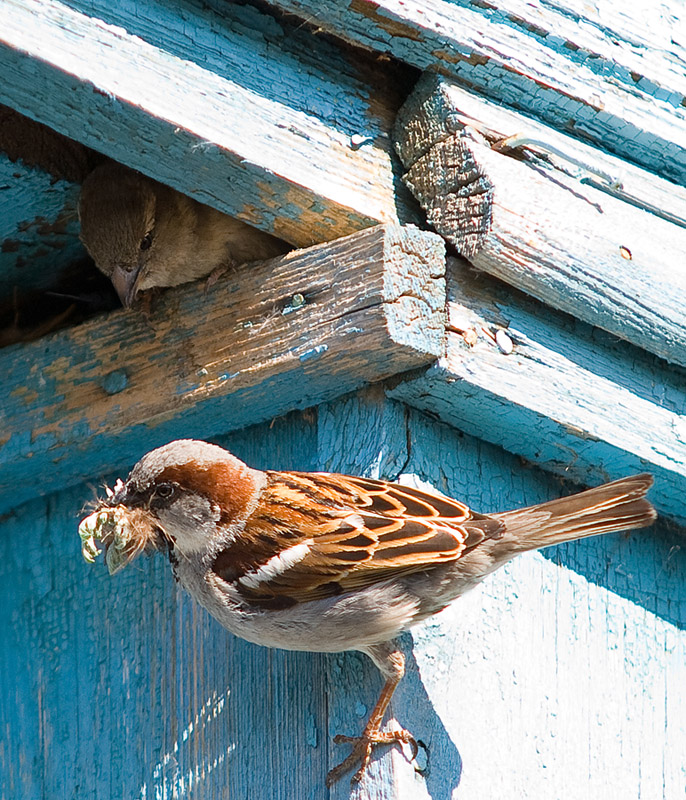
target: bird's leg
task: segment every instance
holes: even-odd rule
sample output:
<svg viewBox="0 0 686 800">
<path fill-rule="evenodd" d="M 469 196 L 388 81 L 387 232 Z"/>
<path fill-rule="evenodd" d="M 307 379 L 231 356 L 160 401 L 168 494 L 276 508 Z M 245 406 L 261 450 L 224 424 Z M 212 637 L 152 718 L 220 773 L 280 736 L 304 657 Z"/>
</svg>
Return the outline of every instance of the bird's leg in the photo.
<svg viewBox="0 0 686 800">
<path fill-rule="evenodd" d="M 386 683 L 361 735 L 357 737 L 338 735 L 334 737 L 334 743 L 353 743 L 352 753 L 341 763 L 328 772 L 325 784 L 329 787 L 356 765 L 360 764 L 350 783 L 357 783 L 362 779 L 369 763 L 373 748 L 378 745 L 384 745 L 400 742 L 408 743 L 413 749 L 413 759 L 417 754 L 418 747 L 415 739 L 407 730 L 381 731 L 379 729 L 392 696 L 404 674 L 405 658 L 400 650 L 394 650 L 386 655 L 382 666 L 374 653 L 369 653 L 382 669 L 387 677 Z"/>
</svg>

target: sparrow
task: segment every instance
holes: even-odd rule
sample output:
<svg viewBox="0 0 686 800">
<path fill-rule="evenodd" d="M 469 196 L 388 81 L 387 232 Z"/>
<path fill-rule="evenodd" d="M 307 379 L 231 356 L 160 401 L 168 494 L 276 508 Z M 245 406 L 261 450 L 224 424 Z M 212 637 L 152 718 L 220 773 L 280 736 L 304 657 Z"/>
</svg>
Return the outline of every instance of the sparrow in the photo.
<svg viewBox="0 0 686 800">
<path fill-rule="evenodd" d="M 285 252 L 287 248 L 282 241 L 115 162 L 107 162 L 94 169 L 83 182 L 79 200 L 80 238 L 99 270 L 109 277 L 124 306 L 131 307 L 139 292 L 158 287 L 171 287 L 202 278 L 235 264 L 274 257 Z"/>
<path fill-rule="evenodd" d="M 657 515 L 645 496 L 653 481 L 649 473 L 628 477 L 567 497 L 516 510 L 482 515 L 448 496 L 381 480 L 328 473 L 261 471 L 253 469 L 219 446 L 196 440 L 178 440 L 147 453 L 80 525 L 83 556 L 90 562 L 100 553 L 94 539 L 104 542 L 109 573 L 115 573 L 141 552 L 167 552 L 179 583 L 230 632 L 256 644 L 283 649 L 328 652 L 356 650 L 366 653 L 380 670 L 386 682 L 360 737 L 336 736 L 334 742 L 352 744 L 352 753 L 327 775 L 327 786 L 355 767 L 354 783 L 363 777 L 374 746 L 406 741 L 417 755 L 417 742 L 407 730 L 382 731 L 383 719 L 392 695 L 404 673 L 405 659 L 396 639 L 406 629 L 438 612 L 518 554 L 573 539 L 651 525 Z"/>
</svg>

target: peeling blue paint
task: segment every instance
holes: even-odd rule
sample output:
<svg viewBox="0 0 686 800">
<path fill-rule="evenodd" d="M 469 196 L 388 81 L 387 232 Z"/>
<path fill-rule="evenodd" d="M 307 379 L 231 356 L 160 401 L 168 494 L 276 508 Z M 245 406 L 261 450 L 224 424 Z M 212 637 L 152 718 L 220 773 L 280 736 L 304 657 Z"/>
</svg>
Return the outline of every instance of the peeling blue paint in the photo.
<svg viewBox="0 0 686 800">
<path fill-rule="evenodd" d="M 54 181 L 47 173 L 26 166 L 21 162 L 12 162 L 0 152 L 0 187 L 4 186 L 0 196 L 0 297 L 10 297 L 15 287 L 20 285 L 22 289 L 41 288 L 54 284 L 57 275 L 72 262 L 84 256 L 85 252 L 78 238 L 78 223 L 76 217 L 78 187 L 63 181 Z"/>
<path fill-rule="evenodd" d="M 672 87 L 683 85 L 683 43 L 663 33 L 677 23 L 680 12 L 667 7 L 656 9 L 649 27 L 642 27 L 642 7 L 633 3 L 621 15 L 590 6 L 583 16 L 568 4 L 515 3 L 503 9 L 481 0 L 435 2 L 432 12 L 424 15 L 419 4 L 374 3 L 368 4 L 341 3 L 336 0 L 280 0 L 278 5 L 351 42 L 385 53 L 420 69 L 454 76 L 468 90 L 489 96 L 498 102 L 536 116 L 551 125 L 580 136 L 679 183 L 683 183 L 686 122 L 684 94 Z M 409 35 L 397 34 L 403 28 Z"/>
<path fill-rule="evenodd" d="M 312 359 L 320 356 L 328 351 L 328 345 L 319 345 L 304 352 L 299 356 L 299 360 L 302 362 L 308 361 Z"/>
</svg>

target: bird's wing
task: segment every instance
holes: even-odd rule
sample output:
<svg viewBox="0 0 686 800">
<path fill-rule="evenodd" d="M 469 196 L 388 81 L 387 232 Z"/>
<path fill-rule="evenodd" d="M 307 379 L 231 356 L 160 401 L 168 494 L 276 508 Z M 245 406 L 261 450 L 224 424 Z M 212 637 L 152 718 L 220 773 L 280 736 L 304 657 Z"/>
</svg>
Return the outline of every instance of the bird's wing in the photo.
<svg viewBox="0 0 686 800">
<path fill-rule="evenodd" d="M 216 557 L 213 569 L 219 577 L 235 584 L 242 594 L 252 602 L 276 608 L 356 590 L 398 576 L 457 559 L 486 539 L 499 536 L 505 526 L 501 521 L 474 513 L 463 503 L 418 489 L 377 480 L 324 473 L 269 472 L 267 486 L 255 511 L 249 518 L 243 532 Z"/>
</svg>

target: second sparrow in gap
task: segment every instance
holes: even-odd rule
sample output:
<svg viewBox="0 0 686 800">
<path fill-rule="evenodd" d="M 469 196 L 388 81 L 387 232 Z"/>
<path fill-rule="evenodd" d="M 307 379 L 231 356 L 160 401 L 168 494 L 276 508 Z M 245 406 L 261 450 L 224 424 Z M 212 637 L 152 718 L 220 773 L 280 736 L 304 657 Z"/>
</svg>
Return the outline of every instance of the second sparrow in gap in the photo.
<svg viewBox="0 0 686 800">
<path fill-rule="evenodd" d="M 108 162 L 97 167 L 84 181 L 79 200 L 80 237 L 96 265 L 111 281 L 125 307 L 131 306 L 139 293 L 157 287 L 171 287 L 209 276 L 213 272 L 249 261 L 267 259 L 284 253 L 287 248 L 282 241 L 199 202 L 167 186 L 114 162 Z"/>
</svg>

